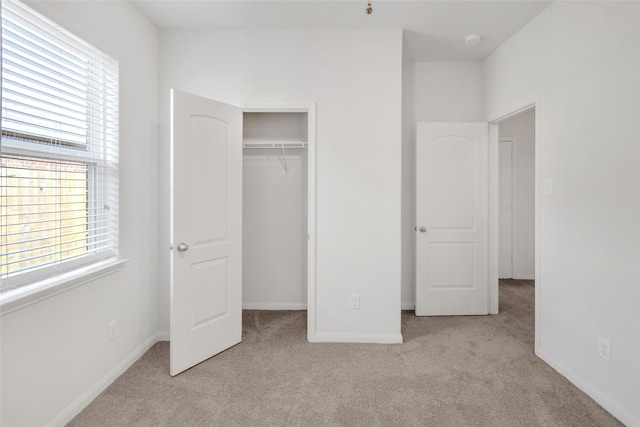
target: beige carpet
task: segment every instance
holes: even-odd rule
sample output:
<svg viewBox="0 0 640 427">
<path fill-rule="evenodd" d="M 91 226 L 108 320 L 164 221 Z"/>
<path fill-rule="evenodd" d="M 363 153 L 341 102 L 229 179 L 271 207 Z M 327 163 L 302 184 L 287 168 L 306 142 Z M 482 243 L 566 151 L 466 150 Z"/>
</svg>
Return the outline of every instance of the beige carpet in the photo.
<svg viewBox="0 0 640 427">
<path fill-rule="evenodd" d="M 399 345 L 339 344 L 308 344 L 305 335 L 305 311 L 245 311 L 242 343 L 172 379 L 169 375 L 169 343 L 158 343 L 71 422 L 71 426 L 418 426 L 617 426 L 618 421 L 533 354 L 534 314 L 534 282 L 504 281 L 500 288 L 501 314 L 493 316 L 418 318 L 408 311 L 402 313 L 402 331 L 406 343 Z"/>
</svg>

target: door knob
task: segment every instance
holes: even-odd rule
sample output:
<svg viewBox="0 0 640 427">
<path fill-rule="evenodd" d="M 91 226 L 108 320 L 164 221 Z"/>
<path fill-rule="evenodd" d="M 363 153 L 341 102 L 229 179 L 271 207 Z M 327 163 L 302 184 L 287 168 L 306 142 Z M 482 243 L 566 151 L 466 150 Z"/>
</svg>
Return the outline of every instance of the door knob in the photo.
<svg viewBox="0 0 640 427">
<path fill-rule="evenodd" d="M 177 251 L 180 252 L 185 252 L 189 249 L 188 245 L 182 242 L 177 247 Z"/>
<path fill-rule="evenodd" d="M 420 226 L 418 230 L 422 233 L 425 233 L 427 230 L 425 226 Z"/>
</svg>

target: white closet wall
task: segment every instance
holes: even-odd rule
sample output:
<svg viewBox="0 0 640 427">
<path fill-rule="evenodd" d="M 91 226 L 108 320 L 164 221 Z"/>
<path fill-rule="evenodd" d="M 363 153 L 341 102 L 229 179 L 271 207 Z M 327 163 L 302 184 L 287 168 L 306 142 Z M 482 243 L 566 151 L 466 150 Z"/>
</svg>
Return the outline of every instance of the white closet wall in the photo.
<svg viewBox="0 0 640 427">
<path fill-rule="evenodd" d="M 285 148 L 283 153 L 282 148 L 245 148 L 243 167 L 243 309 L 307 309 L 307 148 Z M 298 113 L 244 113 L 244 146 L 262 143 L 272 144 L 298 142 L 307 142 L 307 115 Z"/>
</svg>

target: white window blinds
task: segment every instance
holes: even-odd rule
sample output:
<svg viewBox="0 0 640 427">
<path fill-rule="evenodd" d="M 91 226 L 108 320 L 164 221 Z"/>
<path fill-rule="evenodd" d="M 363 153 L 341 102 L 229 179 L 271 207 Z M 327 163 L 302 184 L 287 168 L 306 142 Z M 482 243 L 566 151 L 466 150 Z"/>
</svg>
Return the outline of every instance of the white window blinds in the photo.
<svg viewBox="0 0 640 427">
<path fill-rule="evenodd" d="M 118 244 L 118 63 L 18 1 L 2 0 L 2 136 L 0 151 L 0 292 L 36 282 L 116 255 Z"/>
</svg>

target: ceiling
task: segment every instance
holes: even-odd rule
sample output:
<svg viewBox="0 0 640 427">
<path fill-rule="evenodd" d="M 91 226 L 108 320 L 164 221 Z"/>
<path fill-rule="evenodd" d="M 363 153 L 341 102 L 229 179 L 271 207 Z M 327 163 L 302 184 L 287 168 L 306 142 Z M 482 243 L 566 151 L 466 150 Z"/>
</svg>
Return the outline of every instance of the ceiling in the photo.
<svg viewBox="0 0 640 427">
<path fill-rule="evenodd" d="M 547 0 L 531 0 L 490 1 L 476 0 L 461 1 L 455 0 L 442 1 L 420 0 L 372 0 L 373 12 L 370 16 L 365 13 L 367 0 L 280 0 L 132 0 L 133 4 L 152 22 L 160 29 L 290 29 L 311 28 L 315 29 L 376 28 L 403 28 L 405 37 L 403 57 L 408 61 L 478 61 L 483 59 L 548 6 L 552 2 Z M 472 47 L 464 45 L 464 37 L 473 33 L 480 35 L 483 40 L 477 45 Z"/>
</svg>

